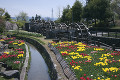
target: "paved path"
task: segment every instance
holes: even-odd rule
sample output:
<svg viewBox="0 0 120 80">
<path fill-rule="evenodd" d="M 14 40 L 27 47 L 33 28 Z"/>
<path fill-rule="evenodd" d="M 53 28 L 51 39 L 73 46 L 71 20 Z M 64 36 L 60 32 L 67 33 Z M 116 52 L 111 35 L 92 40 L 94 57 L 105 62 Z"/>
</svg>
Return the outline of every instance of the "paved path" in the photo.
<svg viewBox="0 0 120 80">
<path fill-rule="evenodd" d="M 52 52 L 48 46 L 48 42 L 53 41 L 50 39 L 43 39 L 46 37 L 40 37 L 39 39 L 45 43 L 45 45 L 43 45 L 46 49 L 50 55 L 55 67 L 58 74 L 58 80 L 68 80 L 66 76 L 64 74 L 63 70 L 61 66 L 56 59 L 56 57 L 54 53 Z"/>
</svg>

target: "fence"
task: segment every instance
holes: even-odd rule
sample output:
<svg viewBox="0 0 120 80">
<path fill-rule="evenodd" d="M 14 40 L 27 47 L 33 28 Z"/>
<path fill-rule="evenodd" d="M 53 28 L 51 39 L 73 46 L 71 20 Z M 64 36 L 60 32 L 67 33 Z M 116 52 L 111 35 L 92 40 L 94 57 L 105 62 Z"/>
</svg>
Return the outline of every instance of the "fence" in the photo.
<svg viewBox="0 0 120 80">
<path fill-rule="evenodd" d="M 100 36 L 109 37 L 120 38 L 120 30 L 118 29 L 91 29 L 89 30 L 92 36 Z"/>
<path fill-rule="evenodd" d="M 110 49 L 114 51 L 118 49 L 120 49 L 120 45 L 117 47 L 116 44 L 113 43 L 109 44 L 105 44 L 107 43 L 100 41 L 103 40 L 99 38 L 101 37 L 97 37 L 96 39 L 94 38 L 91 40 L 87 38 L 88 39 L 82 39 L 82 38 L 79 40 L 89 45 L 92 45 L 100 47 L 104 47 L 108 49 Z M 119 42 L 120 43 L 120 39 Z M 108 40 L 108 42 L 109 42 L 109 41 Z"/>
</svg>

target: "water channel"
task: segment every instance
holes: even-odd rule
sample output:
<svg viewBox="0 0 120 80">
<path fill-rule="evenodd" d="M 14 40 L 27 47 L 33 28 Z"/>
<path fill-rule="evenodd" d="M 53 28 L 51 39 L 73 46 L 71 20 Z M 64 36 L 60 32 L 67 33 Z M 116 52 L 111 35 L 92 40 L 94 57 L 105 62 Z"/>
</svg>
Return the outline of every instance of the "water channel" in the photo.
<svg viewBox="0 0 120 80">
<path fill-rule="evenodd" d="M 48 68 L 43 58 L 36 48 L 32 45 L 30 44 L 26 44 L 30 47 L 31 55 L 31 61 L 30 68 L 28 72 L 28 80 L 50 80 L 50 77 L 48 73 Z"/>
</svg>

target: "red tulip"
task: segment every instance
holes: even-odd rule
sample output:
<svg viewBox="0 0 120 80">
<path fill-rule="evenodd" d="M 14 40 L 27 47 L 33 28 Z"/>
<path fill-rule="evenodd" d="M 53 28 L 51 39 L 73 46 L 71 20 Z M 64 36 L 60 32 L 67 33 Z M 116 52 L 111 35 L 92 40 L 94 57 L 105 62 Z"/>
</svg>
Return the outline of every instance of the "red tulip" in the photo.
<svg viewBox="0 0 120 80">
<path fill-rule="evenodd" d="M 80 77 L 80 79 L 84 79 L 84 77 Z"/>
<path fill-rule="evenodd" d="M 86 74 L 83 75 L 86 76 Z"/>
<path fill-rule="evenodd" d="M 117 75 L 114 76 L 117 77 Z"/>
</svg>

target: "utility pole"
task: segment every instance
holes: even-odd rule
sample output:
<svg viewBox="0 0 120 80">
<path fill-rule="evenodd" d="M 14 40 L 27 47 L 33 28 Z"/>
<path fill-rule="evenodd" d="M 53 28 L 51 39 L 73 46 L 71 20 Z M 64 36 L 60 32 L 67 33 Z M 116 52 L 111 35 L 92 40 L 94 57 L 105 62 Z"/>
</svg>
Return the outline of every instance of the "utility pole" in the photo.
<svg viewBox="0 0 120 80">
<path fill-rule="evenodd" d="M 73 10 L 72 13 L 72 24 L 74 22 L 73 19 Z"/>
<path fill-rule="evenodd" d="M 53 7 L 52 9 L 52 22 L 53 20 Z"/>
</svg>

